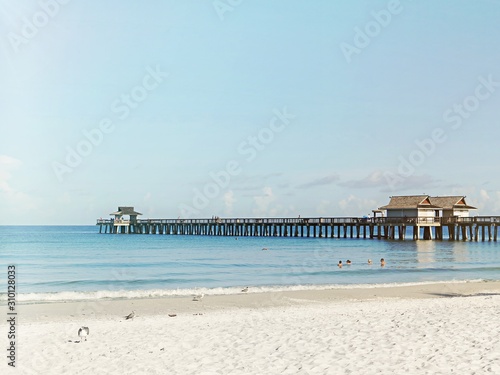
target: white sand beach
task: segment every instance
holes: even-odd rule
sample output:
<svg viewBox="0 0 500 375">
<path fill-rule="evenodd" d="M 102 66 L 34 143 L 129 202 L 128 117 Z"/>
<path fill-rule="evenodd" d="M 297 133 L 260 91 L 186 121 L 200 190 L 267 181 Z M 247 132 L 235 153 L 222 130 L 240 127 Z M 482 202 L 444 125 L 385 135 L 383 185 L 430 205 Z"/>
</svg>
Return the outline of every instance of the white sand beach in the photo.
<svg viewBox="0 0 500 375">
<path fill-rule="evenodd" d="M 8 367 L 4 355 L 1 374 L 272 374 L 500 374 L 500 282 L 470 282 L 466 283 L 443 283 L 415 286 L 264 293 L 244 293 L 238 295 L 206 296 L 199 303 L 188 297 L 19 305 L 16 369 Z M 88 326 L 91 334 L 81 342 L 77 330 L 82 326 Z M 7 327 L 3 319 L 0 329 L 5 347 Z M 134 309 L 137 315 L 128 321 L 123 318 Z"/>
</svg>

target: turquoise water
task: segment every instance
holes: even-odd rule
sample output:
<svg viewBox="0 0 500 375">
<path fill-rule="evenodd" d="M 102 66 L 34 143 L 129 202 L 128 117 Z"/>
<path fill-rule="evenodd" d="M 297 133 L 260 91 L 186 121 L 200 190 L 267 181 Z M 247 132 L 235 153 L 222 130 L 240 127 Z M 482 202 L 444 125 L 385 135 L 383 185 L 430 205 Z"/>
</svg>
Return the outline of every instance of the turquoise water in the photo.
<svg viewBox="0 0 500 375">
<path fill-rule="evenodd" d="M 238 293 L 243 286 L 250 286 L 252 291 L 309 288 L 323 286 L 355 287 L 359 285 L 421 283 L 439 281 L 500 280 L 500 242 L 398 241 L 363 239 L 325 239 L 303 238 L 179 236 L 165 235 L 121 235 L 99 234 L 97 226 L 70 226 L 20 227 L 0 226 L 0 251 L 2 279 L 6 279 L 8 263 L 16 265 L 18 293 L 21 300 L 53 300 L 62 299 L 140 297 L 168 295 L 188 295 L 201 290 L 210 293 Z M 354 263 L 339 270 L 337 264 L 340 259 L 345 263 L 348 258 Z M 380 258 L 385 258 L 388 264 L 382 268 L 379 263 Z M 368 258 L 373 259 L 373 266 L 367 263 Z M 5 301 L 5 292 L 0 297 Z"/>
</svg>

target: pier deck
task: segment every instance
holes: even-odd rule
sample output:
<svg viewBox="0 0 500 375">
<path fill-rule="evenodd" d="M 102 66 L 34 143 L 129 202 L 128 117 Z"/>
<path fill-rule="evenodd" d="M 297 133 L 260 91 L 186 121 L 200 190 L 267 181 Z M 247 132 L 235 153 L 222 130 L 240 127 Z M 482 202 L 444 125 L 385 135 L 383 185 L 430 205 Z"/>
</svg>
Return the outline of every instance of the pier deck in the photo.
<svg viewBox="0 0 500 375">
<path fill-rule="evenodd" d="M 409 229 L 413 240 L 447 239 L 451 241 L 482 240 L 497 241 L 498 227 L 500 223 L 500 216 L 476 216 L 467 218 L 453 217 L 386 217 L 368 218 L 346 217 L 294 218 L 227 218 L 205 219 L 142 219 L 130 220 L 98 219 L 99 233 L 187 235 L 232 236 L 311 237 L 318 238 L 368 238 L 404 240 Z"/>
</svg>

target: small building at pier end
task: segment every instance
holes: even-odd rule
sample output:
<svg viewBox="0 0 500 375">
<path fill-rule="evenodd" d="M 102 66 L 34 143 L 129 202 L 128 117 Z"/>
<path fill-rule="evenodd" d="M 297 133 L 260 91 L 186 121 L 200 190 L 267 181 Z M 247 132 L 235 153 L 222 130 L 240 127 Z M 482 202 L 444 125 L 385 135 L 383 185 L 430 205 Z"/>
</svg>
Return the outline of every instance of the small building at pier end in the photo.
<svg viewBox="0 0 500 375">
<path fill-rule="evenodd" d="M 143 213 L 136 212 L 133 207 L 128 207 L 124 206 L 122 207 L 118 207 L 117 211 L 110 214 L 112 216 L 114 216 L 113 223 L 113 233 L 130 233 L 130 226 L 134 227 L 137 222 L 137 217 Z"/>
</svg>

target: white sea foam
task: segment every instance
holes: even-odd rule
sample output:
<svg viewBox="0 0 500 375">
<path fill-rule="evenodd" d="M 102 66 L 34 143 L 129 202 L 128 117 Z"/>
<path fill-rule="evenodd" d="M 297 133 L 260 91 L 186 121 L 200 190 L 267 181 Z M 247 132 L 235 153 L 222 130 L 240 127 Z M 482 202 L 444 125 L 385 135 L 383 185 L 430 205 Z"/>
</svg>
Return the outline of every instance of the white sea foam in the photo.
<svg viewBox="0 0 500 375">
<path fill-rule="evenodd" d="M 83 292 L 73 292 L 69 291 L 49 293 L 30 293 L 18 294 L 16 298 L 17 302 L 32 303 L 36 303 L 91 300 L 153 298 L 190 296 L 203 293 L 206 295 L 232 295 L 241 293 L 242 286 L 238 287 L 199 288 L 183 289 L 162 289 L 140 290 L 107 290 Z M 447 283 L 448 284 L 459 284 L 471 282 L 484 282 L 488 280 L 475 279 L 473 280 L 431 281 L 403 283 L 365 284 L 338 284 L 316 285 L 297 285 L 275 286 L 249 286 L 248 293 L 278 292 L 337 289 L 383 288 L 388 287 L 398 287 Z M 0 301 L 3 302 L 7 300 L 7 294 L 0 294 Z"/>
</svg>

